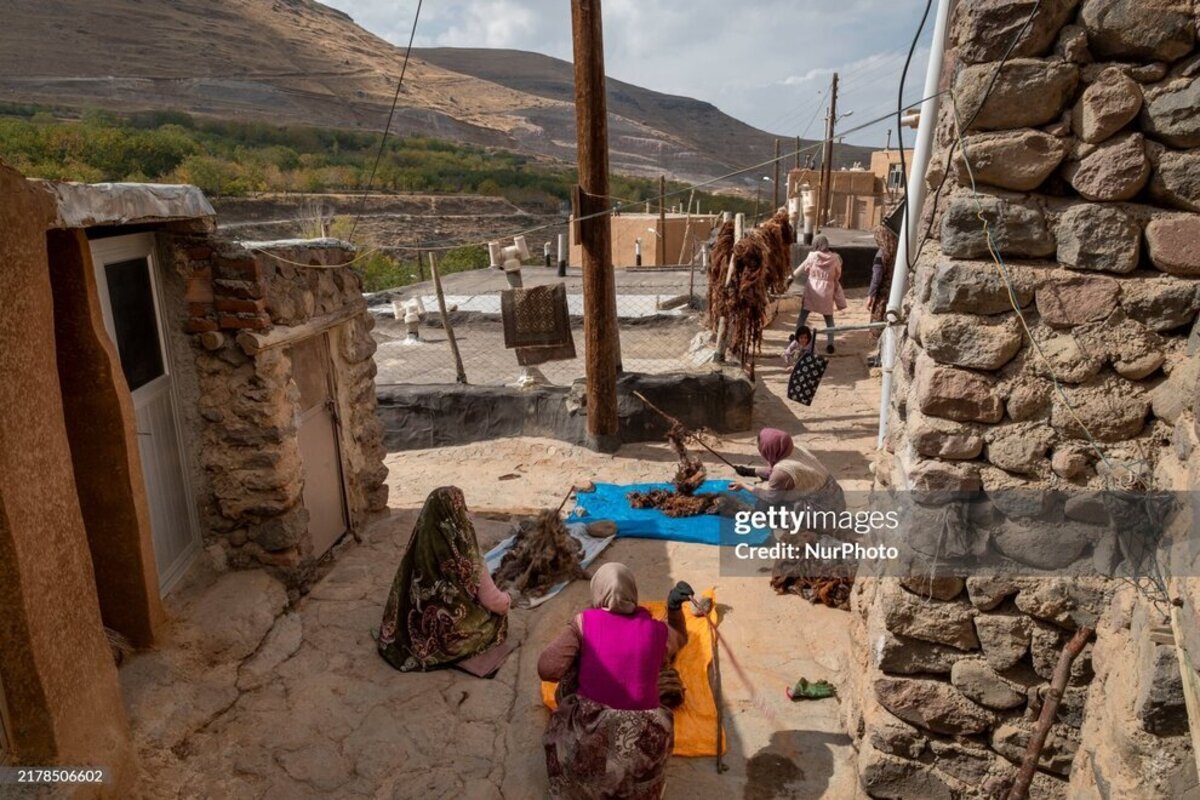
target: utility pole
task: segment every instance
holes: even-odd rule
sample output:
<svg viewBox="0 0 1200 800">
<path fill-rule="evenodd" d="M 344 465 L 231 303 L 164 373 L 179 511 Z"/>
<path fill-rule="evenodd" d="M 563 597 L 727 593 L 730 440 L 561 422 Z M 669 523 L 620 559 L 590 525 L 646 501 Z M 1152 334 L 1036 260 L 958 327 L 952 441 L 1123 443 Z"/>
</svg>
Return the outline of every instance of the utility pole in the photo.
<svg viewBox="0 0 1200 800">
<path fill-rule="evenodd" d="M 838 86 L 838 75 L 835 71 L 832 77 L 830 93 L 830 102 L 827 114 L 826 129 L 821 176 L 821 182 L 816 223 L 816 230 L 821 231 L 830 212 L 834 126 L 836 121 L 836 109 Z"/>
<path fill-rule="evenodd" d="M 658 234 L 656 238 L 656 266 L 661 267 L 666 266 L 666 235 L 665 186 L 665 175 L 660 175 L 659 216 Z"/>
<path fill-rule="evenodd" d="M 795 139 L 795 169 L 801 169 L 801 137 L 797 136 Z"/>
<path fill-rule="evenodd" d="M 602 12 L 600 0 L 571 0 L 574 61 L 578 171 L 580 182 L 577 198 L 578 239 L 582 246 L 584 313 L 584 333 L 586 354 L 587 427 L 591 446 L 604 451 L 614 451 L 619 445 L 619 422 L 617 404 L 617 377 L 620 361 L 614 272 L 612 264 L 610 219 L 607 213 L 609 189 L 609 164 L 605 70 L 604 63 Z"/>
<path fill-rule="evenodd" d="M 779 207 L 779 189 L 780 173 L 781 143 L 779 139 L 775 139 L 774 162 L 773 196 L 773 203 L 771 211 L 771 216 Z"/>
</svg>

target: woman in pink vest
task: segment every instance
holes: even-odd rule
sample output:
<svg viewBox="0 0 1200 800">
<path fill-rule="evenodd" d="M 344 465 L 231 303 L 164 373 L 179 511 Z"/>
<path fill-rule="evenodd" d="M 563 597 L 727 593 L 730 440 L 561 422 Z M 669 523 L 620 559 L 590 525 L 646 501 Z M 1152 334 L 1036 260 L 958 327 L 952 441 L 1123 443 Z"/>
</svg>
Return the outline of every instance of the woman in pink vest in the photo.
<svg viewBox="0 0 1200 800">
<path fill-rule="evenodd" d="M 592 607 L 575 616 L 561 635 L 539 656 L 538 669 L 541 680 L 558 682 L 557 708 L 552 715 L 544 737 L 551 798 L 558 800 L 658 800 L 663 794 L 666 765 L 673 748 L 673 713 L 659 702 L 658 674 L 687 639 L 681 604 L 694 593 L 686 583 L 678 583 L 668 597 L 668 627 L 638 605 L 638 591 L 632 572 L 622 564 L 610 563 L 598 568 L 591 582 Z"/>
</svg>

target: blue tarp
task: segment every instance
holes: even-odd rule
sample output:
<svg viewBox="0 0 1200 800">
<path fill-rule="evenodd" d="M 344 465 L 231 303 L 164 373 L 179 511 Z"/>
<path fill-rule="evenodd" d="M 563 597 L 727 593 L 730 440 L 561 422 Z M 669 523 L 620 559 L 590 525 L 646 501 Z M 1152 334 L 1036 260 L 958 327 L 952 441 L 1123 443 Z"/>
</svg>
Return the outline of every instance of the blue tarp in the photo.
<svg viewBox="0 0 1200 800">
<path fill-rule="evenodd" d="M 629 505 L 628 493 L 660 489 L 674 490 L 674 485 L 666 483 L 615 484 L 596 483 L 594 492 L 578 492 L 576 508 L 585 511 L 581 521 L 610 520 L 616 524 L 618 537 L 646 538 L 717 545 L 722 544 L 722 525 L 732 528 L 732 518 L 713 515 L 679 518 L 668 517 L 656 509 L 634 509 Z M 700 486 L 697 493 L 727 493 L 752 507 L 757 499 L 747 491 L 729 493 L 730 480 L 709 480 Z M 768 529 L 755 529 L 751 534 L 736 537 L 737 541 L 756 545 L 764 542 L 771 536 Z M 733 538 L 727 530 L 724 540 L 729 543 Z"/>
</svg>

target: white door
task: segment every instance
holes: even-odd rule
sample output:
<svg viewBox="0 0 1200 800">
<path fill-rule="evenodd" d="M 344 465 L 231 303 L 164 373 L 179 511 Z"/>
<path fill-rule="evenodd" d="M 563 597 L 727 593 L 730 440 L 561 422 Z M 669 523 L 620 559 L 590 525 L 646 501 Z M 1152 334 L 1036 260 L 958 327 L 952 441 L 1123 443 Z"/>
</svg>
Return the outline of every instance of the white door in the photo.
<svg viewBox="0 0 1200 800">
<path fill-rule="evenodd" d="M 199 546 L 198 528 L 185 468 L 177 402 L 161 310 L 161 298 L 153 235 L 143 234 L 96 240 L 91 245 L 105 326 L 118 351 L 121 365 L 133 398 L 141 463 L 150 507 L 152 536 L 161 593 L 165 593 L 182 574 Z"/>
</svg>

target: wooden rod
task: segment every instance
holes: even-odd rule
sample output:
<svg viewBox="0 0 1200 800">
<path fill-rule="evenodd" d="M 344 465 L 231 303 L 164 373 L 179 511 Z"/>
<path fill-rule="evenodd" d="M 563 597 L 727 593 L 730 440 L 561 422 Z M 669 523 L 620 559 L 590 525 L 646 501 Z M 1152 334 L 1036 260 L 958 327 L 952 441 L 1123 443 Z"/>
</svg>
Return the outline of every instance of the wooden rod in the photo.
<svg viewBox="0 0 1200 800">
<path fill-rule="evenodd" d="M 651 402 L 641 393 L 635 390 L 633 394 L 649 408 L 653 411 L 661 416 L 673 425 L 677 426 L 686 432 L 688 437 L 701 446 L 718 459 L 730 467 L 736 469 L 736 466 L 705 443 L 700 436 L 685 426 L 681 421 L 657 407 Z"/>
<path fill-rule="evenodd" d="M 455 363 L 456 371 L 456 381 L 461 384 L 467 384 L 464 366 L 451 322 L 448 316 L 446 303 L 437 263 L 435 252 L 429 252 L 429 259 L 430 269 L 435 288 L 436 296 L 442 321 Z"/>
</svg>

